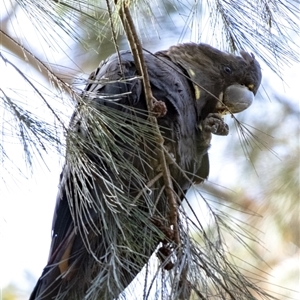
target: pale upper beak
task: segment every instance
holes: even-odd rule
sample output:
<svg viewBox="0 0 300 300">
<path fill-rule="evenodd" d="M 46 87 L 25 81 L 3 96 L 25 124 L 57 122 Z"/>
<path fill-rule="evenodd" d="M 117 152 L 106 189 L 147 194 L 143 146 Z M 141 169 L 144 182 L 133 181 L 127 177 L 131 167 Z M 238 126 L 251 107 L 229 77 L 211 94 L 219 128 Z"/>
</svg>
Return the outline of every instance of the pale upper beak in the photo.
<svg viewBox="0 0 300 300">
<path fill-rule="evenodd" d="M 248 108 L 252 103 L 254 99 L 254 93 L 250 90 L 254 87 L 252 86 L 246 87 L 246 86 L 238 84 L 233 84 L 226 89 L 224 93 L 221 93 L 219 97 L 219 101 L 216 107 L 217 111 L 221 114 L 233 113 L 237 113 L 242 111 Z"/>
</svg>

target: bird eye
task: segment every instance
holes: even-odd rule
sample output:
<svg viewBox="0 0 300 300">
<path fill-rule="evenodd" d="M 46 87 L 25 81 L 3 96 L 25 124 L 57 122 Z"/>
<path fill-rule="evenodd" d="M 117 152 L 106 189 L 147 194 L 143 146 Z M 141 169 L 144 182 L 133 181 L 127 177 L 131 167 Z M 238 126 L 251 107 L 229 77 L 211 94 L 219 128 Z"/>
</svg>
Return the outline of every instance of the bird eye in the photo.
<svg viewBox="0 0 300 300">
<path fill-rule="evenodd" d="M 225 72 L 225 73 L 230 74 L 232 73 L 232 71 L 230 67 L 226 66 L 223 67 L 225 68 L 223 68 Z"/>
</svg>

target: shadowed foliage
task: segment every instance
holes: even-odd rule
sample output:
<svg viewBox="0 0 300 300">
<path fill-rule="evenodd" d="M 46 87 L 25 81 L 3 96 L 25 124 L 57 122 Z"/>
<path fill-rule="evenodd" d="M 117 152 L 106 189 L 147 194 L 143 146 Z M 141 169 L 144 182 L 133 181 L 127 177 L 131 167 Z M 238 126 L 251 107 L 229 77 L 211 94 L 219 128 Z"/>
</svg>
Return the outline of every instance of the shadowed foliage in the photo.
<svg viewBox="0 0 300 300">
<path fill-rule="evenodd" d="M 164 138 L 164 146 L 173 183 L 176 202 L 175 212 L 168 199 L 155 139 L 155 129 L 147 119 L 148 113 L 142 83 L 130 52 L 122 52 L 107 59 L 91 74 L 81 100 L 72 118 L 67 141 L 66 163 L 62 174 L 53 225 L 52 244 L 48 263 L 30 299 L 81 299 L 85 297 L 92 299 L 111 299 L 117 297 L 131 282 L 147 262 L 161 241 L 157 255 L 161 258 L 162 267 L 175 274 L 179 281 L 170 281 L 173 298 L 189 299 L 192 290 L 202 294 L 198 281 L 208 276 L 200 272 L 208 268 L 201 257 L 202 249 L 191 241 L 181 222 L 189 222 L 184 215 L 177 220 L 180 238 L 179 243 L 175 239 L 175 229 L 172 225 L 172 214 L 178 214 L 177 207 L 185 197 L 185 193 L 193 183 L 201 183 L 209 174 L 208 151 L 212 134 L 227 135 L 229 129 L 218 114 L 228 111 L 227 104 L 238 113 L 242 102 L 247 107 L 256 93 L 261 81 L 260 67 L 254 57 L 245 52 L 239 57 L 224 53 L 205 44 L 182 44 L 154 55 L 146 54 L 145 58 L 153 95 L 157 103 L 163 103 L 165 107 L 157 120 Z M 244 285 L 246 289 L 241 292 L 241 298 L 246 297 L 249 286 L 257 290 L 253 284 L 235 276 L 229 280 L 233 285 L 230 289 L 224 285 L 225 280 L 222 267 L 218 268 L 212 266 L 215 273 L 212 283 L 203 284 L 220 289 L 220 294 L 231 294 L 234 286 Z M 209 247 L 219 257 L 219 248 Z M 206 242 L 212 243 L 205 234 L 201 238 Z M 197 263 L 189 266 L 191 257 Z M 201 231 L 201 223 L 197 225 Z M 144 285 L 146 292 L 149 287 Z"/>
<path fill-rule="evenodd" d="M 60 288 L 60 298 L 85 295 L 89 299 L 110 299 L 114 297 L 133 299 L 164 297 L 188 299 L 256 299 L 267 298 L 266 294 L 237 268 L 227 242 L 239 243 L 257 258 L 258 238 L 230 215 L 222 203 L 213 204 L 206 195 L 198 194 L 198 203 L 202 203 L 210 216 L 208 224 L 194 210 L 192 201 L 183 201 L 187 205 L 178 207 L 176 219 L 168 198 L 159 155 L 160 148 L 153 124 L 147 120 L 155 111 L 148 112 L 140 77 L 131 54 L 122 53 L 123 71 L 119 68 L 117 56 L 110 57 L 87 82 L 78 77 L 81 68 L 87 69 L 100 60 L 97 52 L 101 52 L 101 60 L 120 45 L 124 47 L 123 29 L 119 17 L 120 8 L 127 3 L 145 48 L 156 47 L 154 33 L 162 34 L 164 40 L 173 34 L 185 41 L 189 34 L 196 41 L 205 40 L 219 48 L 234 51 L 243 49 L 253 52 L 280 76 L 282 65 L 298 60 L 296 49 L 298 1 L 262 1 L 255 3 L 244 1 L 202 1 L 114 1 L 48 1 L 38 2 L 21 0 L 6 6 L 8 14 L 2 18 L 1 44 L 20 59 L 17 63 L 6 51 L 1 49 L 1 60 L 15 72 L 15 81 L 25 85 L 9 89 L 1 88 L 1 100 L 6 111 L 1 121 L 1 129 L 5 138 L 0 145 L 5 168 L 10 174 L 15 161 L 8 145 L 20 141 L 29 167 L 38 156 L 42 158 L 54 148 L 66 154 L 66 163 L 61 176 L 49 263 L 33 295 L 46 291 L 55 294 Z M 242 109 L 234 109 L 241 104 L 230 97 L 235 93 L 243 93 L 244 88 L 232 84 L 239 81 L 255 92 L 258 86 L 247 79 L 247 63 L 252 57 L 242 51 L 239 59 L 244 65 L 233 68 L 226 63 L 215 69 L 221 52 L 214 50 L 214 59 L 204 59 L 205 45 L 200 56 L 193 56 L 195 45 L 185 44 L 185 52 L 179 45 L 157 54 L 161 59 L 154 58 L 147 50 L 144 54 L 150 77 L 152 92 L 159 105 L 156 109 L 163 115 L 157 118 L 164 141 L 164 150 L 178 205 L 185 197 L 186 190 L 194 183 L 200 183 L 208 174 L 208 149 L 211 133 L 228 133 L 228 127 L 220 117 L 211 114 L 222 114 L 229 110 L 234 113 Z M 283 191 L 279 186 L 295 187 L 295 174 L 293 157 L 287 157 L 288 167 L 285 171 L 276 170 L 277 178 L 271 180 L 276 188 L 265 189 L 268 201 L 263 208 L 272 208 L 275 216 L 286 230 L 288 220 L 293 220 L 291 195 L 283 211 L 278 198 L 271 196 L 271 191 Z M 19 12 L 25 12 L 46 46 L 55 51 L 63 51 L 66 43 L 72 50 L 67 55 L 70 62 L 75 59 L 68 69 L 60 66 L 47 53 L 43 56 L 44 46 L 31 48 L 27 41 L 28 33 L 10 26 Z M 266 143 L 250 132 L 251 127 L 234 119 L 241 141 L 230 138 L 231 146 L 243 148 L 252 161 L 264 161 L 264 154 L 260 155 L 253 147 L 259 148 Z M 236 198 L 220 191 L 215 185 L 205 188 L 228 202 L 236 200 L 245 211 L 250 207 L 257 212 L 260 207 L 253 198 L 246 198 L 246 191 Z M 20 60 L 25 60 L 51 83 L 47 88 L 38 84 L 25 69 Z M 248 122 L 270 134 L 274 132 L 278 122 L 269 125 L 271 118 L 263 118 L 264 124 Z M 66 113 L 66 96 L 75 103 L 75 111 L 69 128 Z M 147 262 L 135 286 L 131 284 L 123 294 L 122 292 Z M 202 73 L 208 62 L 215 76 Z M 41 106 L 47 113 L 42 118 L 36 113 Z M 66 149 L 60 133 L 65 132 L 67 138 Z M 179 244 L 174 237 L 174 230 L 179 232 Z M 148 258 L 156 250 L 159 257 Z M 228 66 L 236 76 L 229 76 Z M 80 84 L 87 84 L 82 94 Z M 22 170 L 22 166 L 14 165 L 15 169 Z M 33 92 L 25 96 L 24 90 Z M 220 104 L 221 98 L 228 108 Z M 256 268 L 262 266 L 251 261 Z M 78 269 L 85 280 L 78 276 Z M 58 110 L 57 102 L 63 103 Z M 284 217 L 280 214 L 288 210 Z M 104 47 L 109 43 L 110 50 Z M 283 183 L 283 177 L 289 182 Z"/>
</svg>

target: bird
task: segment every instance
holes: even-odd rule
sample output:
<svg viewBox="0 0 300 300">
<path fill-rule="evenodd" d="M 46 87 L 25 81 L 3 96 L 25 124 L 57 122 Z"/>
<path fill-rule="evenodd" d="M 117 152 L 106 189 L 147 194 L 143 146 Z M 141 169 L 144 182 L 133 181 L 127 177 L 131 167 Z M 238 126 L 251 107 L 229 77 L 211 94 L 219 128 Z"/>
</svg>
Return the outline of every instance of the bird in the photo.
<svg viewBox="0 0 300 300">
<path fill-rule="evenodd" d="M 61 173 L 52 226 L 52 239 L 48 261 L 30 296 L 30 300 L 71 299 L 116 299 L 136 277 L 160 243 L 165 240 L 170 226 L 169 221 L 170 209 L 168 202 L 154 127 L 148 120 L 152 112 L 148 110 L 143 83 L 131 51 L 125 50 L 112 55 L 100 63 L 99 67 L 91 74 L 82 93 L 78 99 L 67 133 L 65 163 Z M 212 134 L 227 135 L 229 128 L 222 118 L 225 113 L 238 113 L 251 105 L 260 85 L 262 77 L 260 66 L 254 55 L 242 50 L 236 55 L 221 51 L 207 44 L 183 43 L 153 54 L 145 50 L 143 54 L 149 77 L 152 94 L 156 103 L 162 103 L 165 109 L 156 119 L 163 141 L 163 147 L 178 206 L 183 201 L 188 190 L 194 184 L 199 184 L 209 177 L 209 152 Z"/>
</svg>

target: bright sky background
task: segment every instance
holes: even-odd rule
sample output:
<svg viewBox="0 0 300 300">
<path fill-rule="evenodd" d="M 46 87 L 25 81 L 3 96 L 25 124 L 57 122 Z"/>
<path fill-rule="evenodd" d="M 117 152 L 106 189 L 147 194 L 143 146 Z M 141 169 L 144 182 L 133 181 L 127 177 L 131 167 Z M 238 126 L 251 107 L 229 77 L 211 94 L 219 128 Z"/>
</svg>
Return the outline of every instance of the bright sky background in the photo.
<svg viewBox="0 0 300 300">
<path fill-rule="evenodd" d="M 8 181 L 0 183 L 0 189 L 1 193 L 0 198 L 0 240 L 1 244 L 0 249 L 0 274 L 1 278 L 0 285 L 3 287 L 10 283 L 14 283 L 19 287 L 29 293 L 33 285 L 40 275 L 46 263 L 50 244 L 52 219 L 56 198 L 58 183 L 63 161 L 58 155 L 51 153 L 47 158 L 47 163 L 50 168 L 50 172 L 43 166 L 36 166 L 32 175 L 28 174 L 28 178 L 13 174 L 15 181 L 14 183 L 11 178 L 4 178 Z M 295 64 L 290 68 L 285 69 L 282 76 L 285 81 L 289 83 L 289 87 L 283 85 L 282 81 L 266 68 L 262 73 L 278 94 L 283 94 L 297 104 L 299 100 L 299 77 L 300 65 Z M 229 181 L 233 180 L 236 166 L 233 162 L 224 162 L 223 158 L 220 154 L 220 148 L 223 145 L 222 138 L 214 138 L 212 147 L 210 151 L 211 163 L 211 179 L 218 177 L 218 183 L 225 186 Z M 1 84 L 6 83 L 10 85 L 15 83 L 15 74 L 0 61 L 0 80 Z M 30 27 L 25 19 L 20 19 L 28 34 L 27 37 L 31 43 L 30 38 L 35 39 L 35 35 L 30 33 Z M 62 56 L 57 54 L 56 61 L 62 63 Z M 12 144 L 10 156 L 12 156 L 16 148 Z M 249 109 L 254 111 L 256 108 L 255 102 Z M 232 131 L 231 135 L 237 133 Z M 222 165 L 221 170 L 219 165 Z M 223 178 L 222 182 L 219 181 Z"/>
</svg>

